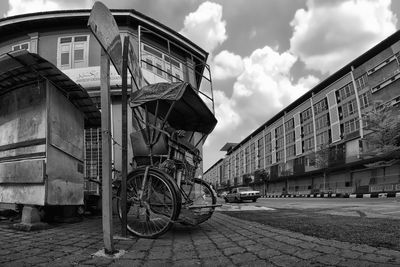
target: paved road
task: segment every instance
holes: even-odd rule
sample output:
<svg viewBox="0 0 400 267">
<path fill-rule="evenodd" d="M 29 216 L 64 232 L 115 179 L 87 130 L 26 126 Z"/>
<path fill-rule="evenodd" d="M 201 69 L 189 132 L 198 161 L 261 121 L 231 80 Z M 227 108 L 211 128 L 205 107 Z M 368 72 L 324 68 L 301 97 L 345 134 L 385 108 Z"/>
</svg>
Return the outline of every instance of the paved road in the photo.
<svg viewBox="0 0 400 267">
<path fill-rule="evenodd" d="M 255 203 L 250 202 L 240 203 L 232 203 L 226 204 L 220 199 L 219 201 L 224 204 L 221 210 L 234 210 L 258 208 L 261 209 L 268 208 L 277 209 L 281 208 L 290 209 L 311 209 L 317 212 L 335 215 L 354 216 L 364 216 L 372 218 L 387 218 L 400 219 L 400 198 L 261 198 Z"/>
</svg>

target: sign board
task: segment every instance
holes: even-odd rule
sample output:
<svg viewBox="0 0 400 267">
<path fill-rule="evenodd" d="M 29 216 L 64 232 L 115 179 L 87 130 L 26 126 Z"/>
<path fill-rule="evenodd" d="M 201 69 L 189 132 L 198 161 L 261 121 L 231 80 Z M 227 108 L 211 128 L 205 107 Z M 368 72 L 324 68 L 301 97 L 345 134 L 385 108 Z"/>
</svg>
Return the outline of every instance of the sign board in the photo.
<svg viewBox="0 0 400 267">
<path fill-rule="evenodd" d="M 113 16 L 110 11 L 103 3 L 99 2 L 95 2 L 90 14 L 88 22 L 88 26 L 102 47 L 106 52 L 111 61 L 117 70 L 118 74 L 122 74 L 122 43 L 117 24 Z"/>
<path fill-rule="evenodd" d="M 71 80 L 85 88 L 95 88 L 100 86 L 100 66 L 94 66 L 90 67 L 69 69 L 62 70 Z M 121 86 L 122 82 L 121 76 L 117 72 L 115 68 L 111 66 L 110 69 L 110 86 Z"/>
<path fill-rule="evenodd" d="M 128 57 L 127 66 L 132 78 L 133 78 L 134 82 L 136 86 L 136 90 L 140 90 L 144 85 L 146 85 L 141 68 L 140 66 L 138 57 L 137 57 L 133 46 L 131 42 L 132 41 L 129 41 L 128 50 Z"/>
</svg>

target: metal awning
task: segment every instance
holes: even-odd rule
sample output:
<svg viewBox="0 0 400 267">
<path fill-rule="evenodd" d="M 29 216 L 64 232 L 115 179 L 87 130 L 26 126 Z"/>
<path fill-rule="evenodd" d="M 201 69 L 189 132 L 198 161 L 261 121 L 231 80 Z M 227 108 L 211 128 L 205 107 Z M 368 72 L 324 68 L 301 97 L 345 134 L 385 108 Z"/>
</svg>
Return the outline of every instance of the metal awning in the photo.
<svg viewBox="0 0 400 267">
<path fill-rule="evenodd" d="M 39 80 L 44 79 L 49 81 L 69 99 L 78 109 L 84 113 L 85 119 L 85 127 L 93 127 L 100 126 L 101 120 L 101 115 L 99 110 L 93 102 L 84 88 L 74 82 L 64 73 L 51 63 L 37 54 L 29 52 L 25 50 L 10 52 L 0 55 L 0 97 L 3 94 L 16 88 Z"/>
</svg>

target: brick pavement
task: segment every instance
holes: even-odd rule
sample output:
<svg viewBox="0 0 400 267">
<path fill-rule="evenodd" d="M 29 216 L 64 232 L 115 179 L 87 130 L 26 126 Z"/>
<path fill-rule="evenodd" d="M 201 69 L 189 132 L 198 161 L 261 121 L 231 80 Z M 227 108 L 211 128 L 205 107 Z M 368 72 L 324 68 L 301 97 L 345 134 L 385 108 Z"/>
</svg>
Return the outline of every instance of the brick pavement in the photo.
<svg viewBox="0 0 400 267">
<path fill-rule="evenodd" d="M 85 218 L 82 222 L 71 224 L 60 224 L 46 230 L 35 232 L 22 232 L 10 229 L 6 223 L 0 221 L 0 266 L 155 266 L 400 266 L 400 252 L 387 249 L 311 237 L 300 234 L 230 217 L 217 211 L 210 220 L 196 227 L 177 225 L 169 232 L 158 239 L 154 240 L 133 238 L 128 240 L 115 239 L 115 248 L 127 251 L 122 257 L 115 259 L 93 256 L 93 254 L 103 248 L 101 218 Z M 119 230 L 119 225 L 116 219 L 115 228 Z"/>
</svg>

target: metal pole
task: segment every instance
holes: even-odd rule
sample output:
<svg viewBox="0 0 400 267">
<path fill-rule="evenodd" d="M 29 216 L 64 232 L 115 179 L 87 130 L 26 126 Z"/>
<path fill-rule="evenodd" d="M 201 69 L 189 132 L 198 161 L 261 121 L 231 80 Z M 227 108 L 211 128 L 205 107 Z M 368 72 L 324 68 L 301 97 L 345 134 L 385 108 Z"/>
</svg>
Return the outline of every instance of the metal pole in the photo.
<svg viewBox="0 0 400 267">
<path fill-rule="evenodd" d="M 129 38 L 127 35 L 124 39 L 123 51 L 122 74 L 122 89 L 121 106 L 122 142 L 122 156 L 121 175 L 122 173 L 121 182 L 121 205 L 122 217 L 121 232 L 123 237 L 127 237 L 127 215 L 126 211 L 127 199 L 127 191 L 126 187 L 127 173 L 127 116 L 127 62 L 129 42 Z"/>
<path fill-rule="evenodd" d="M 111 123 L 110 116 L 110 62 L 106 53 L 103 48 L 101 52 L 100 69 L 100 73 L 101 109 L 101 116 L 102 138 L 102 211 L 102 217 L 103 235 L 105 250 L 106 254 L 112 254 L 114 251 L 113 236 L 112 211 L 112 197 L 111 174 L 111 136 L 110 127 Z"/>
</svg>

